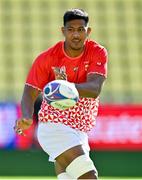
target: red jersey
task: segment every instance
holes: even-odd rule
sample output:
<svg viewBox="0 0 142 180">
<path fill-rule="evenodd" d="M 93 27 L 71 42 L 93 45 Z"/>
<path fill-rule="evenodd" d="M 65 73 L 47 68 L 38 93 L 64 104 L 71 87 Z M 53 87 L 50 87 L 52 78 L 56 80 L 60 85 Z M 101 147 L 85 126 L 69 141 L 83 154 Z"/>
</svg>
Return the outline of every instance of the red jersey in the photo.
<svg viewBox="0 0 142 180">
<path fill-rule="evenodd" d="M 67 76 L 67 80 L 70 82 L 79 83 L 86 82 L 87 74 L 92 73 L 96 73 L 102 75 L 106 77 L 107 75 L 107 53 L 106 49 L 94 41 L 90 41 L 86 40 L 85 45 L 84 52 L 79 56 L 74 58 L 67 56 L 64 50 L 64 42 L 62 41 L 59 42 L 54 46 L 39 55 L 34 62 L 30 71 L 27 78 L 26 83 L 27 84 L 42 91 L 45 85 L 50 81 L 55 80 L 55 76 L 52 67 L 65 67 Z M 98 99 L 90 98 L 80 98 L 77 104 L 73 107 L 66 110 L 60 110 L 53 107 L 46 103 L 46 100 L 43 100 L 39 114 L 39 121 L 45 122 L 49 121 L 57 123 L 60 122 L 73 128 L 86 132 L 90 130 L 95 124 L 95 120 L 97 115 L 98 109 Z"/>
</svg>

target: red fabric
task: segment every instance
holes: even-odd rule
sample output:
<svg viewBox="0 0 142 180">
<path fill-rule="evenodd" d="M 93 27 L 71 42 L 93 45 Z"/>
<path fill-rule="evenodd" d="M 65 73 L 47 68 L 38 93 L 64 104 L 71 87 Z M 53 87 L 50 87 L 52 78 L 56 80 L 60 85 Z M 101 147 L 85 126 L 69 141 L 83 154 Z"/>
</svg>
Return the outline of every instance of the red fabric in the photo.
<svg viewBox="0 0 142 180">
<path fill-rule="evenodd" d="M 87 74 L 93 72 L 107 76 L 107 51 L 101 46 L 95 42 L 91 41 L 86 41 L 85 46 L 85 50 L 83 54 L 78 57 L 74 58 L 69 57 L 65 54 L 63 46 L 64 46 L 64 42 L 60 41 L 62 42 L 59 42 L 54 46 L 39 55 L 34 62 L 30 71 L 27 78 L 26 83 L 32 85 L 32 86 L 42 90 L 45 85 L 49 82 L 55 79 L 54 74 L 52 67 L 57 66 L 55 67 L 60 67 L 64 66 L 66 69 L 67 77 L 68 81 L 72 82 L 77 83 L 85 82 Z"/>
</svg>

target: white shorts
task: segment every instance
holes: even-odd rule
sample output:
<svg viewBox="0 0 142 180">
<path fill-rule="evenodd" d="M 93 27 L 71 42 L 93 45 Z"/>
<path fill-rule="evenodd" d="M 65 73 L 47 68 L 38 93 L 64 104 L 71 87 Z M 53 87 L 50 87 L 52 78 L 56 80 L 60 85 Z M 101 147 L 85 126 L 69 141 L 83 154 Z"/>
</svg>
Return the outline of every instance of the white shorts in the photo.
<svg viewBox="0 0 142 180">
<path fill-rule="evenodd" d="M 64 152 L 69 149 L 73 147 L 81 144 L 86 154 L 89 156 L 90 146 L 89 148 L 88 141 L 88 135 L 84 132 L 79 131 L 71 128 L 70 127 L 60 123 L 44 122 L 40 122 L 38 126 L 37 136 L 39 143 L 43 149 L 49 156 L 49 161 L 50 161 L 54 162 L 56 157 L 57 157 Z"/>
</svg>

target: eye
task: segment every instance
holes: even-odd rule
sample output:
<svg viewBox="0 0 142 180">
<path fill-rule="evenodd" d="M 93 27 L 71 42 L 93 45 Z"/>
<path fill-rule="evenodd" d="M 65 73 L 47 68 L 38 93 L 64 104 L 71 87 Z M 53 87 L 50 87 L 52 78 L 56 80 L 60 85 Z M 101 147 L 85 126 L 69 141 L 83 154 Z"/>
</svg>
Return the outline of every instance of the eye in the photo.
<svg viewBox="0 0 142 180">
<path fill-rule="evenodd" d="M 66 29 L 70 32 L 73 32 L 73 28 L 68 28 Z"/>
<path fill-rule="evenodd" d="M 86 29 L 82 27 L 77 30 L 80 32 L 84 32 L 85 30 Z"/>
</svg>

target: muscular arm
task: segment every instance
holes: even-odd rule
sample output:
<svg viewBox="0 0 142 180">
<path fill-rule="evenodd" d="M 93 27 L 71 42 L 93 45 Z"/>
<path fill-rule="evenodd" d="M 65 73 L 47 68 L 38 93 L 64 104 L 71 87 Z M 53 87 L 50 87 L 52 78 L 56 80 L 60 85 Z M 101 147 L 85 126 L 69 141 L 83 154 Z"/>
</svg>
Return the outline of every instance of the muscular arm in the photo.
<svg viewBox="0 0 142 180">
<path fill-rule="evenodd" d="M 21 135 L 25 135 L 25 133 L 23 131 L 27 129 L 32 125 L 33 121 L 32 117 L 33 115 L 34 109 L 34 105 L 36 98 L 37 100 L 38 95 L 40 92 L 40 91 L 31 87 L 32 86 L 25 85 L 23 94 L 21 102 L 22 116 L 22 117 L 17 120 L 16 121 L 14 128 L 14 129 L 16 133 Z"/>
<path fill-rule="evenodd" d="M 87 77 L 87 82 L 78 84 L 75 84 L 76 87 L 78 91 L 80 96 L 83 97 L 97 98 L 100 93 L 104 82 L 106 78 L 104 76 L 97 74 L 89 74 Z"/>
<path fill-rule="evenodd" d="M 40 92 L 40 91 L 30 86 L 26 85 L 25 85 L 23 94 L 21 102 L 22 113 L 22 117 L 26 119 L 32 119 L 32 117 L 34 109 L 34 105 L 35 101 L 37 98 Z"/>
</svg>

